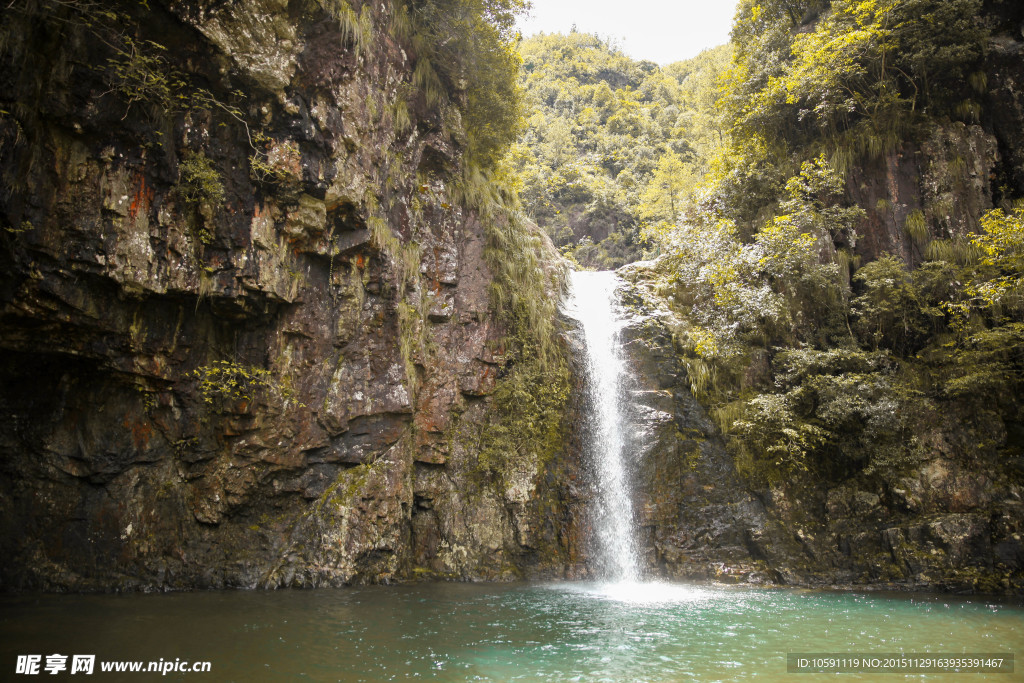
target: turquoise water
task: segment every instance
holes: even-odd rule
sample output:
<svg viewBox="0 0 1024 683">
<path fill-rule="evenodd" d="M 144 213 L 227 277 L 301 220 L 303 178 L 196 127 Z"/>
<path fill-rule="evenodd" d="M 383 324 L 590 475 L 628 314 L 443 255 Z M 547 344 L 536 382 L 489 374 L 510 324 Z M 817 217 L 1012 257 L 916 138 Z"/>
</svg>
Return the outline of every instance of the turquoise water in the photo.
<svg viewBox="0 0 1024 683">
<path fill-rule="evenodd" d="M 652 584 L 642 586 L 560 583 L 499 585 L 445 584 L 269 592 L 230 592 L 111 596 L 7 596 L 0 599 L 0 680 L 37 680 L 348 681 L 637 681 L 836 680 L 835 674 L 787 674 L 787 652 L 898 653 L 1024 652 L 1024 608 L 993 599 L 922 595 L 864 594 Z M 92 676 L 13 676 L 17 654 L 97 654 L 97 660 L 209 660 L 212 672 L 173 675 L 96 673 Z M 1021 663 L 1014 674 L 931 674 L 914 676 L 913 680 L 939 681 L 1021 680 Z M 898 680 L 904 675 L 842 674 L 840 680 Z"/>
</svg>

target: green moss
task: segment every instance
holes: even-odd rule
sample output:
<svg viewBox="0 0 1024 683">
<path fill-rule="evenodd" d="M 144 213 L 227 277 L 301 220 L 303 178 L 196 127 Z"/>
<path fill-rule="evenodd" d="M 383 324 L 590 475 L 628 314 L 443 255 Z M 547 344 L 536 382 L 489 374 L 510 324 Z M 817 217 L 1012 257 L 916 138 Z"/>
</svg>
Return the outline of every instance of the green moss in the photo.
<svg viewBox="0 0 1024 683">
<path fill-rule="evenodd" d="M 369 473 L 365 466 L 358 466 L 352 470 L 347 471 L 342 475 L 340 475 L 337 485 L 329 492 L 330 496 L 327 500 L 332 506 L 339 507 L 344 507 L 349 505 L 355 495 L 364 484 Z"/>
<path fill-rule="evenodd" d="M 399 347 L 411 393 L 415 395 L 418 385 L 416 366 L 417 355 L 424 361 L 430 352 L 429 334 L 426 322 L 428 301 L 420 272 L 421 248 L 417 242 L 404 242 L 392 231 L 387 219 L 383 216 L 377 198 L 369 193 L 364 201 L 369 216 L 366 221 L 370 232 L 371 244 L 387 256 L 396 269 L 395 282 L 397 286 L 396 299 L 396 310 Z M 405 300 L 409 291 L 418 292 L 419 307 Z"/>
<path fill-rule="evenodd" d="M 487 480 L 501 483 L 506 479 L 519 460 L 535 461 L 542 470 L 565 449 L 569 427 L 567 417 L 570 389 L 568 368 L 564 361 L 554 368 L 548 368 L 535 360 L 518 365 L 504 378 L 499 381 L 493 396 L 492 412 L 481 433 L 477 472 Z"/>
<path fill-rule="evenodd" d="M 955 580 L 977 592 L 993 594 L 1007 592 L 1007 587 L 1004 582 L 1006 578 L 1005 572 L 997 570 L 990 570 L 978 567 L 968 567 L 954 572 Z"/>
</svg>

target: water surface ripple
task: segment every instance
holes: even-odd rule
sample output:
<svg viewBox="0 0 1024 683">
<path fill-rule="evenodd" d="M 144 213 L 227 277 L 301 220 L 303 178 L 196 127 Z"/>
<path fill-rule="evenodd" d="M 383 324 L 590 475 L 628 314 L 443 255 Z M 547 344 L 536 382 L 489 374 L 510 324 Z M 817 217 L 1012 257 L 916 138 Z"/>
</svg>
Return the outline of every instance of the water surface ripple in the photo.
<svg viewBox="0 0 1024 683">
<path fill-rule="evenodd" d="M 3 680 L 11 680 L 17 654 L 97 654 L 99 659 L 171 660 L 175 658 L 212 661 L 213 673 L 181 676 L 179 680 L 260 681 L 681 681 L 794 680 L 785 670 L 787 652 L 1024 652 L 1024 608 L 991 599 L 925 595 L 859 594 L 648 583 L 557 583 L 500 585 L 446 584 L 272 592 L 228 592 L 110 596 L 7 596 L 0 599 Z M 913 678 L 926 681 L 1012 680 L 1016 675 L 927 675 Z M 97 680 L 147 680 L 153 676 L 123 674 L 121 678 L 97 674 Z M 843 680 L 878 680 L 878 676 L 843 674 Z M 820 680 L 825 676 L 801 675 L 797 679 Z"/>
</svg>

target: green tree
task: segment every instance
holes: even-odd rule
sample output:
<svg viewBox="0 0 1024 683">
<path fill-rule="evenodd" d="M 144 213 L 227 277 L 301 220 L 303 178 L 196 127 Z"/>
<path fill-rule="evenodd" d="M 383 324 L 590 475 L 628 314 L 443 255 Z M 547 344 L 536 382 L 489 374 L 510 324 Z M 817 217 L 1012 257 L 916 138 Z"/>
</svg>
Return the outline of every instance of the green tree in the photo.
<svg viewBox="0 0 1024 683">
<path fill-rule="evenodd" d="M 916 343 L 927 330 L 921 304 L 905 263 L 899 257 L 887 255 L 862 267 L 853 277 L 863 290 L 852 302 L 852 309 L 855 320 L 855 327 L 863 340 L 873 349 L 887 348 L 901 355 L 906 355 L 917 348 Z"/>
<path fill-rule="evenodd" d="M 682 209 L 686 192 L 692 185 L 693 180 L 691 174 L 678 155 L 672 150 L 661 157 L 650 181 L 642 196 L 641 213 L 645 218 L 663 222 L 674 222 Z"/>
</svg>

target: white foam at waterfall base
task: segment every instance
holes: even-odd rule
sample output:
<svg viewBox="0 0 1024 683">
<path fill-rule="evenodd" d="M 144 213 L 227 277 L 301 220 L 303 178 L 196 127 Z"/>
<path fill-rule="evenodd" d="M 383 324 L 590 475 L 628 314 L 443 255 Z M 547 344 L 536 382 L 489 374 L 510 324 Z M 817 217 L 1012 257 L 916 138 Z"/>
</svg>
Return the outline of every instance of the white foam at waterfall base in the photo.
<svg viewBox="0 0 1024 683">
<path fill-rule="evenodd" d="M 599 272 L 574 272 L 571 276 L 571 291 L 564 311 L 580 323 L 586 347 L 586 383 L 590 415 L 589 436 L 589 453 L 594 465 L 596 500 L 591 507 L 595 533 L 598 571 L 602 579 L 626 585 L 637 584 L 641 575 L 635 544 L 635 528 L 625 447 L 626 426 L 621 404 L 624 369 L 619 338 L 623 323 L 613 294 L 619 280 L 613 271 Z"/>
<path fill-rule="evenodd" d="M 653 606 L 686 603 L 695 603 L 719 598 L 715 592 L 709 589 L 681 584 L 653 581 L 615 581 L 613 582 L 577 583 L 550 585 L 553 589 L 609 602 Z"/>
</svg>

